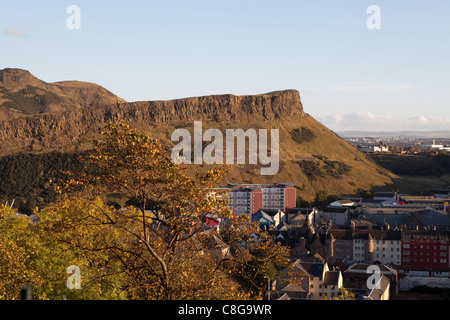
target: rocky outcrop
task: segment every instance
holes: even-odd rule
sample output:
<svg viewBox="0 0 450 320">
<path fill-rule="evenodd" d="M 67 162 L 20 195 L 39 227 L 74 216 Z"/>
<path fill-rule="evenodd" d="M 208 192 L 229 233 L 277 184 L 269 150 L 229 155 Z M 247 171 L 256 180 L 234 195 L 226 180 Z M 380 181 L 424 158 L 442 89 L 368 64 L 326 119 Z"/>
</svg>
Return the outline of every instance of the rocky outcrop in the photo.
<svg viewBox="0 0 450 320">
<path fill-rule="evenodd" d="M 98 131 L 109 120 L 117 120 L 121 119 L 135 126 L 144 128 L 166 123 L 170 124 L 191 123 L 198 120 L 218 122 L 222 124 L 227 123 L 242 123 L 289 118 L 296 115 L 304 115 L 299 93 L 295 90 L 286 90 L 257 95 L 236 96 L 231 94 L 225 95 L 218 95 L 163 101 L 147 101 L 126 103 L 104 104 L 79 108 L 71 111 L 33 115 L 0 121 L 0 155 L 25 151 L 53 150 L 79 143 Z"/>
</svg>

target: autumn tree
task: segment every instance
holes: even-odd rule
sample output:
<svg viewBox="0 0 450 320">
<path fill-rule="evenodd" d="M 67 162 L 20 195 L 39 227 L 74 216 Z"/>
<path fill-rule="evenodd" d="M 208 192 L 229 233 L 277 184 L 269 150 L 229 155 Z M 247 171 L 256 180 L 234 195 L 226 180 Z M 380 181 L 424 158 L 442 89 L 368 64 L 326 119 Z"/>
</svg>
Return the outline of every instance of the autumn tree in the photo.
<svg viewBox="0 0 450 320">
<path fill-rule="evenodd" d="M 32 298 L 41 300 L 48 299 L 60 299 L 64 297 L 68 299 L 120 299 L 125 297 L 115 284 L 119 283 L 118 279 L 109 278 L 102 281 L 98 266 L 102 260 L 97 256 L 95 260 L 97 264 L 96 268 L 87 268 L 92 265 L 93 260 L 82 252 L 60 241 L 60 236 L 49 231 L 49 226 L 56 221 L 55 217 L 44 214 L 38 220 L 32 219 L 26 215 L 16 213 L 14 209 L 4 206 L 0 206 L 0 299 L 11 300 L 20 299 L 20 289 L 24 286 L 32 286 Z M 71 265 L 79 265 L 85 272 L 83 286 L 83 290 L 70 290 L 67 286 L 67 280 L 69 276 L 66 269 Z"/>
<path fill-rule="evenodd" d="M 86 158 L 86 170 L 81 179 L 70 180 L 63 190 L 68 192 L 65 199 L 45 212 L 52 222 L 47 229 L 61 235 L 59 240 L 85 252 L 92 265 L 98 266 L 103 273 L 99 278 L 122 277 L 122 287 L 131 299 L 216 299 L 261 297 L 262 280 L 266 274 L 286 263 L 287 249 L 272 244 L 272 239 L 251 222 L 248 216 L 238 216 L 229 208 L 225 194 L 214 189 L 224 174 L 224 170 L 214 169 L 202 174 L 193 174 L 187 166 L 174 164 L 161 143 L 146 133 L 141 133 L 123 122 L 109 123 L 101 133 L 103 137 L 96 144 L 96 150 Z M 105 205 L 98 196 L 111 191 L 117 192 L 132 200 L 137 205 L 119 209 Z M 211 228 L 206 222 L 209 216 L 221 222 L 220 229 Z"/>
<path fill-rule="evenodd" d="M 323 296 L 322 300 L 353 300 L 355 299 L 355 295 L 354 294 L 343 287 L 341 287 L 338 289 L 338 293 L 336 297 L 330 298 L 326 296 Z"/>
</svg>

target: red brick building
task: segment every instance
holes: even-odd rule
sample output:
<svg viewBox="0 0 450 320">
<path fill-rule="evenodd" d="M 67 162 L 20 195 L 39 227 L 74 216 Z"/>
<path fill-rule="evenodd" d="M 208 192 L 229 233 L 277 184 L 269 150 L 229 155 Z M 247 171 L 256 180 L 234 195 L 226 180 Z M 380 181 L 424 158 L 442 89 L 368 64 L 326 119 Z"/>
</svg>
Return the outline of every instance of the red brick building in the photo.
<svg viewBox="0 0 450 320">
<path fill-rule="evenodd" d="M 426 267 L 430 269 L 437 268 L 450 268 L 450 254 L 449 237 L 448 233 L 435 231 L 423 230 L 404 230 L 402 234 L 401 251 L 402 249 L 402 266 L 415 266 Z"/>
</svg>

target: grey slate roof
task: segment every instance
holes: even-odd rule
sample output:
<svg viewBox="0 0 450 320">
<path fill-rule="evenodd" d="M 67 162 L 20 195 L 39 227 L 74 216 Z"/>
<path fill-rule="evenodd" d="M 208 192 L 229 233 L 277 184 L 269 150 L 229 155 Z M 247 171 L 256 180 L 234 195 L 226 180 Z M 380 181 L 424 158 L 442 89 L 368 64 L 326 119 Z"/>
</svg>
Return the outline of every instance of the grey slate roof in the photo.
<svg viewBox="0 0 450 320">
<path fill-rule="evenodd" d="M 336 270 L 332 270 L 334 271 L 327 271 L 325 274 L 323 282 L 324 285 L 332 285 L 337 286 L 339 281 L 339 279 L 340 271 Z"/>
</svg>

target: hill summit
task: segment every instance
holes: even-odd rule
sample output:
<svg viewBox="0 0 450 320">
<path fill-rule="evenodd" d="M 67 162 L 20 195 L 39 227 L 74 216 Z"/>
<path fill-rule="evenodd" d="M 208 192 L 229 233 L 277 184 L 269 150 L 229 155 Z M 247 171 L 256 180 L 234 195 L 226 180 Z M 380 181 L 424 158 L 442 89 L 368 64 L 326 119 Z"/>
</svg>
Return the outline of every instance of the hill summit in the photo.
<svg viewBox="0 0 450 320">
<path fill-rule="evenodd" d="M 0 120 L 35 114 L 61 112 L 88 106 L 94 106 L 102 104 L 108 104 L 125 101 L 104 88 L 98 85 L 92 83 L 77 81 L 66 81 L 51 83 L 47 83 L 33 76 L 29 71 L 15 68 L 6 68 L 0 71 Z"/>
</svg>

